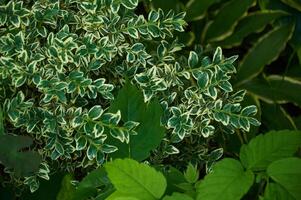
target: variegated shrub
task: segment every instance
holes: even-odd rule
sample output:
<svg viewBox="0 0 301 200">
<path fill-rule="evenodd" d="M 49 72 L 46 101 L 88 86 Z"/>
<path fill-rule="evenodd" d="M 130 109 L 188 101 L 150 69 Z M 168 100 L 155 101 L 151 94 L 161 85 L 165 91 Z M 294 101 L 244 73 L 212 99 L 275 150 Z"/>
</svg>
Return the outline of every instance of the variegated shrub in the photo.
<svg viewBox="0 0 301 200">
<path fill-rule="evenodd" d="M 224 58 L 221 49 L 217 48 L 212 59 L 199 50 L 193 51 L 184 56 L 183 46 L 173 39 L 173 31 L 184 31 L 184 13 L 176 14 L 172 11 L 165 13 L 161 10 L 153 10 L 145 17 L 134 12 L 139 0 L 39 0 L 33 1 L 1 0 L 0 10 L 0 101 L 3 105 L 4 125 L 7 134 L 28 135 L 34 139 L 33 149 L 39 153 L 43 159 L 39 172 L 25 178 L 25 183 L 31 186 L 32 192 L 38 188 L 37 176 L 48 180 L 49 169 L 56 161 L 60 168 L 71 171 L 75 168 L 100 165 L 109 158 L 111 153 L 118 152 L 118 148 L 106 138 L 112 137 L 117 141 L 127 144 L 138 134 L 136 130 L 140 125 L 140 121 L 124 120 L 120 111 L 110 112 L 109 108 L 121 87 L 127 82 L 131 82 L 143 95 L 144 101 L 140 103 L 147 105 L 155 99 L 159 101 L 164 113 L 161 117 L 161 124 L 165 129 L 164 140 L 155 145 L 165 156 L 179 152 L 172 144 L 181 142 L 186 136 L 196 140 L 209 137 L 220 130 L 221 124 L 229 134 L 237 128 L 248 131 L 251 125 L 259 125 L 258 121 L 252 117 L 256 112 L 256 106 L 241 107 L 240 103 L 244 98 L 245 91 L 233 92 L 229 79 L 235 71 L 233 64 L 237 57 Z"/>
</svg>

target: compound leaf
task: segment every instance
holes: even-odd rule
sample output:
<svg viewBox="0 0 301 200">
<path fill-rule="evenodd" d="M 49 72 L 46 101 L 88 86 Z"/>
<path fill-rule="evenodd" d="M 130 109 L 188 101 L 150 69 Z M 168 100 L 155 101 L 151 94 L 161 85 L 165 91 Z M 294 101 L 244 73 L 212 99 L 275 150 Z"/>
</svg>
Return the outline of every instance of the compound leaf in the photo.
<svg viewBox="0 0 301 200">
<path fill-rule="evenodd" d="M 271 131 L 263 135 L 260 135 L 251 140 L 248 145 L 242 145 L 240 152 L 240 159 L 243 164 L 247 169 L 251 169 L 255 171 L 260 170 L 265 170 L 269 164 L 276 160 L 283 158 L 289 157 L 293 155 L 301 145 L 301 131 L 291 131 L 285 130 L 283 131 Z"/>
<path fill-rule="evenodd" d="M 216 163 L 216 164 L 213 168 L 213 172 L 205 176 L 205 179 L 198 185 L 197 190 L 198 193 L 197 200 L 203 200 L 201 199 L 212 200 L 216 200 L 220 199 L 227 200 L 239 200 L 249 189 L 253 183 L 254 179 L 254 174 L 249 170 L 245 171 L 243 167 L 239 161 L 230 158 L 226 158 L 221 161 Z"/>
<path fill-rule="evenodd" d="M 138 199 L 145 200 L 151 200 L 160 199 L 164 193 L 166 188 L 166 180 L 162 173 L 158 172 L 153 168 L 143 163 L 139 164 L 137 161 L 129 159 L 117 159 L 104 165 L 108 175 L 108 176 L 111 181 L 116 189 L 118 193 L 122 194 L 125 196 L 134 197 Z"/>
<path fill-rule="evenodd" d="M 299 158 L 288 158 L 280 160 L 274 162 L 270 165 L 268 166 L 267 171 L 268 175 L 276 182 L 282 186 L 286 189 L 288 193 L 296 199 L 301 199 L 301 194 L 300 190 L 301 186 L 301 159 Z"/>
</svg>

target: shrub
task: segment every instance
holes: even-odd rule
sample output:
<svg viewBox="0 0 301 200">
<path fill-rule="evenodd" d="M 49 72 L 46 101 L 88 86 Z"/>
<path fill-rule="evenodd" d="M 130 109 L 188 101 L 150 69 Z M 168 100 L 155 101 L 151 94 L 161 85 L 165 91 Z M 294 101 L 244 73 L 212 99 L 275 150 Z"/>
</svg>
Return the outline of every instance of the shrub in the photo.
<svg viewBox="0 0 301 200">
<path fill-rule="evenodd" d="M 242 107 L 240 103 L 244 97 L 245 91 L 234 92 L 229 81 L 231 75 L 236 72 L 233 64 L 237 57 L 224 58 L 221 48 L 217 48 L 212 58 L 199 48 L 185 56 L 181 50 L 184 46 L 173 39 L 173 31 L 184 31 L 184 13 L 175 14 L 172 10 L 165 14 L 161 9 L 151 11 L 147 17 L 134 12 L 139 0 L 122 0 L 118 1 L 108 0 L 72 0 L 28 1 L 1 1 L 0 12 L 0 101 L 3 105 L 3 117 L 5 133 L 20 136 L 30 136 L 34 142 L 32 149 L 40 154 L 42 161 L 39 170 L 25 175 L 24 183 L 30 185 L 32 192 L 38 188 L 38 177 L 49 179 L 49 170 L 55 167 L 72 172 L 76 168 L 96 167 L 112 157 L 125 157 L 134 153 L 137 160 L 148 159 L 150 151 L 156 149 L 166 156 L 180 152 L 173 144 L 180 143 L 185 137 L 197 141 L 213 136 L 217 132 L 233 133 L 235 129 L 249 130 L 251 125 L 260 125 L 253 116 L 257 110 L 255 106 Z M 12 164 L 5 170 L 12 174 L 17 167 Z M 138 146 L 142 152 L 131 152 L 131 145 Z M 147 140 L 150 144 L 145 150 L 141 144 Z M 12 142 L 6 137 L 7 143 Z"/>
</svg>

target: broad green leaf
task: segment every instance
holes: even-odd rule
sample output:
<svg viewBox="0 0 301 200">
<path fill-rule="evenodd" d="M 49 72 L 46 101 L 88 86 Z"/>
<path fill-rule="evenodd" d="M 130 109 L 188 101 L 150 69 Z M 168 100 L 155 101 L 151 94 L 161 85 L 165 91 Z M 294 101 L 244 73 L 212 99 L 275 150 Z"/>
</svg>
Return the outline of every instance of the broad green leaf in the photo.
<svg viewBox="0 0 301 200">
<path fill-rule="evenodd" d="M 241 86 L 242 87 L 247 90 L 251 93 L 257 96 L 263 100 L 268 102 L 271 103 L 282 103 L 291 102 L 299 106 L 301 106 L 301 93 L 295 91 L 301 91 L 301 81 L 300 81 L 287 77 L 272 75 L 274 76 L 270 76 L 265 79 L 255 79 L 246 83 Z"/>
<path fill-rule="evenodd" d="M 193 21 L 202 19 L 204 17 L 207 10 L 210 6 L 219 1 L 220 0 L 189 0 L 186 5 L 186 6 L 185 10 L 187 14 L 185 19 L 188 21 Z"/>
<path fill-rule="evenodd" d="M 13 168 L 17 176 L 28 176 L 38 171 L 40 163 L 41 163 L 41 157 L 37 152 L 29 151 L 19 151 L 30 146 L 33 142 L 31 138 L 26 136 L 1 135 L 3 136 L 0 136 L 0 160 L 3 165 L 9 168 Z"/>
<path fill-rule="evenodd" d="M 179 193 L 174 193 L 170 196 L 166 196 L 162 199 L 165 200 L 193 200 L 191 197 L 185 194 Z"/>
<path fill-rule="evenodd" d="M 301 12 L 301 4 L 300 0 L 281 0 L 281 1 L 289 6 L 294 8 Z"/>
<path fill-rule="evenodd" d="M 290 25 L 284 25 L 276 28 L 262 37 L 249 51 L 244 58 L 240 64 L 238 70 L 236 83 L 239 84 L 246 82 L 258 75 L 262 71 L 266 65 L 270 64 L 274 60 L 275 60 L 286 45 L 287 41 L 291 38 L 293 30 L 294 30 L 294 26 Z"/>
<path fill-rule="evenodd" d="M 236 46 L 240 45 L 244 38 L 252 33 L 256 33 L 262 31 L 266 25 L 267 25 L 280 17 L 284 16 L 289 14 L 282 11 L 258 11 L 250 14 L 242 18 L 239 22 L 230 36 L 221 41 L 216 43 L 216 45 L 224 47 L 224 48 Z"/>
<path fill-rule="evenodd" d="M 283 131 L 271 131 L 263 135 L 259 135 L 251 140 L 249 144 L 241 146 L 240 155 L 240 159 L 242 163 L 247 169 L 251 169 L 255 171 L 265 170 L 269 164 L 276 160 L 292 156 L 297 150 L 301 145 L 301 131 L 293 131 L 285 130 Z"/>
<path fill-rule="evenodd" d="M 122 158 L 129 157 L 140 161 L 148 157 L 150 151 L 157 147 L 160 143 L 164 135 L 164 128 L 160 124 L 160 118 L 162 115 L 162 109 L 158 101 L 154 100 L 147 104 L 144 101 L 143 94 L 133 85 L 127 82 L 119 92 L 117 97 L 109 108 L 109 112 L 115 112 L 120 109 L 122 118 L 123 122 L 129 121 L 133 121 L 141 123 L 136 129 L 138 135 L 131 136 L 128 144 L 119 142 L 118 140 L 110 138 L 107 140 L 109 144 L 116 146 L 119 150 L 109 155 L 115 158 Z"/>
<path fill-rule="evenodd" d="M 4 136 L 4 121 L 2 109 L 0 106 L 0 138 L 3 134 Z"/>
<path fill-rule="evenodd" d="M 219 199 L 228 200 L 238 200 L 242 198 L 245 193 L 247 193 L 249 189 L 253 183 L 254 179 L 254 174 L 249 170 L 245 171 L 243 167 L 239 161 L 230 158 L 226 158 L 221 161 L 217 162 L 213 169 L 212 173 L 206 175 L 204 180 L 200 182 L 200 183 L 197 187 L 198 197 L 197 195 L 197 200 L 221 200 Z"/>
<path fill-rule="evenodd" d="M 129 159 L 117 159 L 104 165 L 109 178 L 118 192 L 122 193 L 131 197 L 135 197 L 142 200 L 151 200 L 160 199 L 164 193 L 166 188 L 166 182 L 165 178 L 162 173 L 158 172 L 153 168 L 143 163 L 139 164 L 137 161 Z"/>
<path fill-rule="evenodd" d="M 295 22 L 295 28 L 294 33 L 290 41 L 289 41 L 295 50 L 296 51 L 301 48 L 301 36 L 300 38 L 301 32 L 301 12 L 295 7 L 297 6 L 292 6 L 292 4 L 289 5 L 284 3 L 287 2 L 297 2 L 294 0 L 284 0 L 285 1 L 280 0 L 259 0 L 259 4 L 261 8 L 261 9 L 274 10 L 282 10 L 290 14 L 291 16 L 281 20 L 281 23 Z M 300 2 L 299 0 L 299 4 L 300 6 Z"/>
<path fill-rule="evenodd" d="M 177 169 L 173 167 L 171 167 L 167 170 L 164 170 L 163 172 L 165 177 L 166 177 L 167 182 L 167 186 L 166 191 L 165 193 L 170 195 L 174 192 L 182 192 L 182 190 L 177 186 L 188 181 L 185 180 L 184 174 L 183 176 L 182 172 Z"/>
<path fill-rule="evenodd" d="M 61 184 L 61 188 L 57 196 L 56 200 L 72 200 L 74 195 L 75 189 L 75 188 L 71 183 L 72 179 L 73 181 L 73 176 L 69 174 L 65 175 L 63 179 Z"/>
<path fill-rule="evenodd" d="M 263 102 L 261 102 L 262 106 L 262 123 L 270 130 L 277 130 L 292 129 L 296 129 L 296 126 L 293 120 L 289 114 L 278 104 L 270 104 Z"/>
<path fill-rule="evenodd" d="M 297 200 L 289 194 L 282 186 L 276 183 L 272 183 L 270 181 L 266 187 L 263 200 Z"/>
<path fill-rule="evenodd" d="M 299 158 L 288 158 L 280 160 L 279 160 L 272 163 L 267 169 L 267 174 L 276 182 L 285 188 L 295 199 L 301 199 L 301 194 L 300 190 L 301 186 L 301 159 Z"/>
<path fill-rule="evenodd" d="M 225 38 L 231 34 L 233 32 L 234 28 L 238 22 L 239 19 L 243 16 L 244 16 L 247 11 L 255 2 L 254 0 L 246 0 L 242 1 L 238 4 L 236 0 L 230 0 L 232 1 L 225 3 L 226 4 L 222 7 L 221 7 L 218 13 L 213 21 L 209 22 L 205 32 L 204 31 L 205 35 L 203 35 L 203 40 L 210 42 L 215 41 L 221 40 Z"/>
<path fill-rule="evenodd" d="M 101 193 L 108 192 L 112 192 L 114 191 L 112 186 L 107 176 L 105 169 L 103 167 L 94 170 L 84 177 L 82 181 L 81 181 L 76 189 L 75 193 L 72 200 L 78 200 L 87 199 L 93 197 L 95 197 L 98 193 L 98 188 L 101 187 L 106 186 L 104 190 L 101 191 Z"/>
</svg>

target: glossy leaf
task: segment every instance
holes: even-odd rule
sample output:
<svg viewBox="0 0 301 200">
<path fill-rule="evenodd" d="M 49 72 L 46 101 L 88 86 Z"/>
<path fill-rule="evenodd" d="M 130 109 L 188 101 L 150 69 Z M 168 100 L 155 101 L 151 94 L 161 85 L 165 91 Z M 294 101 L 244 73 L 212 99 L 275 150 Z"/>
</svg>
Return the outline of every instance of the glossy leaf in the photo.
<svg viewBox="0 0 301 200">
<path fill-rule="evenodd" d="M 288 13 L 281 11 L 257 11 L 259 12 L 254 12 L 244 17 L 239 21 L 234 30 L 232 34 L 223 40 L 219 42 L 215 43 L 220 46 L 229 48 L 235 46 L 237 46 L 241 44 L 244 38 L 252 33 L 256 33 L 262 31 L 266 25 L 281 17 L 288 15 Z"/>
<path fill-rule="evenodd" d="M 267 169 L 267 174 L 276 182 L 286 189 L 288 193 L 296 199 L 301 199 L 301 191 L 300 193 L 301 184 L 300 179 L 301 181 L 301 159 L 299 158 L 287 158 L 285 159 L 279 160 L 272 163 Z"/>
<path fill-rule="evenodd" d="M 117 159 L 113 161 L 106 164 L 105 167 L 106 170 L 110 179 L 117 191 L 130 197 L 135 197 L 138 199 L 151 200 L 160 199 L 164 193 L 166 186 L 166 181 L 164 176 L 159 172 L 158 172 L 153 168 L 147 165 L 142 163 L 140 164 L 136 161 L 129 159 Z"/>
<path fill-rule="evenodd" d="M 247 169 L 251 169 L 255 171 L 265 170 L 272 162 L 282 158 L 293 156 L 293 155 L 301 145 L 301 131 L 290 131 L 272 131 L 262 135 L 260 135 L 252 139 L 248 144 L 241 147 L 240 154 L 240 159 L 242 163 Z"/>
<path fill-rule="evenodd" d="M 119 150 L 111 154 L 112 157 L 119 158 L 129 157 L 140 161 L 148 157 L 150 151 L 155 148 L 159 145 L 164 135 L 164 130 L 160 123 L 160 118 L 162 114 L 162 109 L 160 105 L 156 99 L 147 104 L 144 101 L 143 95 L 139 91 L 135 86 L 127 82 L 119 92 L 117 97 L 110 107 L 109 111 L 114 112 L 120 109 L 123 122 L 124 121 L 132 121 L 139 122 L 139 125 L 136 129 L 137 135 L 130 135 L 129 144 L 119 142 L 115 140 L 110 142 L 119 149 Z"/>
<path fill-rule="evenodd" d="M 287 77 L 273 75 L 268 77 L 264 80 L 265 79 L 255 79 L 242 85 L 242 87 L 243 87 L 251 93 L 254 94 L 263 100 L 268 102 L 271 103 L 277 102 L 278 103 L 282 103 L 291 102 L 299 106 L 301 106 L 301 95 L 299 92 L 295 92 L 301 90 L 301 82 L 297 80 Z"/>
<path fill-rule="evenodd" d="M 227 158 L 221 161 L 216 163 L 216 164 L 213 168 L 212 173 L 206 175 L 204 180 L 197 186 L 197 192 L 198 194 L 196 199 L 199 200 L 205 199 L 208 200 L 216 200 L 220 199 L 227 200 L 239 200 L 244 194 L 248 192 L 249 189 L 253 183 L 254 179 L 254 175 L 250 170 L 245 171 L 243 167 L 238 160 Z"/>
<path fill-rule="evenodd" d="M 262 71 L 265 66 L 269 64 L 278 57 L 280 53 L 286 45 L 287 41 L 291 38 L 293 30 L 294 30 L 294 26 L 290 25 L 284 25 L 276 28 L 262 37 L 248 52 L 240 64 L 238 70 L 236 83 L 239 84 L 246 82 L 256 76 Z"/>
<path fill-rule="evenodd" d="M 219 1 L 217 0 L 189 0 L 186 5 L 186 14 L 187 12 L 186 19 L 188 21 L 193 21 L 202 19 L 205 15 L 208 8 L 215 3 Z"/>
<path fill-rule="evenodd" d="M 205 35 L 203 35 L 203 39 L 210 42 L 215 41 L 221 40 L 225 38 L 231 34 L 233 32 L 234 28 L 238 22 L 238 21 L 254 3 L 256 1 L 252 0 L 246 0 L 239 3 L 238 4 L 236 0 L 232 0 L 230 1 L 225 3 L 225 5 L 221 8 L 216 16 L 212 22 L 209 22 L 206 28 Z"/>
</svg>

